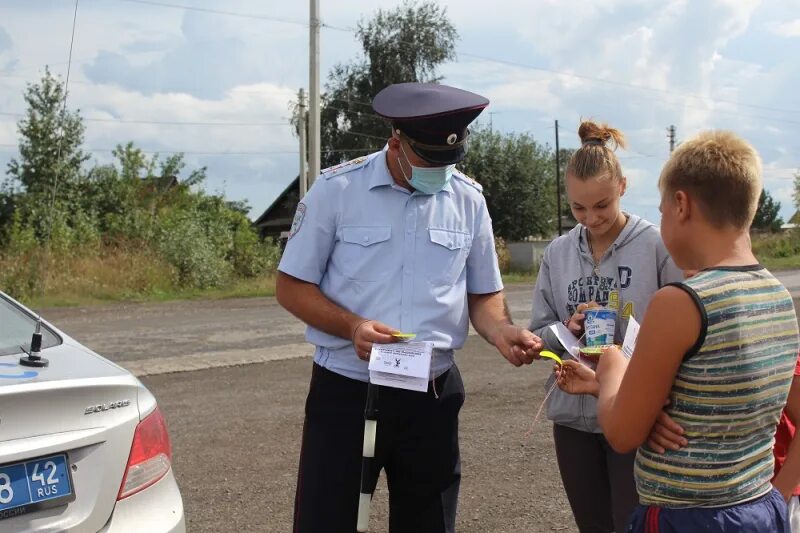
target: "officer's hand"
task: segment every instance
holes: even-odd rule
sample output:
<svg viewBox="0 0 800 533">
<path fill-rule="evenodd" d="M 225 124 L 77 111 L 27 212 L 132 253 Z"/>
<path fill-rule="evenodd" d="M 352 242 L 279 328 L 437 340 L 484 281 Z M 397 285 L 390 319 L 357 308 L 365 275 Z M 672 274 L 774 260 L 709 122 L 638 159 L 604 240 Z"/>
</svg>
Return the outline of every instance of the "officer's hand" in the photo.
<svg viewBox="0 0 800 533">
<path fill-rule="evenodd" d="M 688 441 L 683 437 L 684 429 L 675 422 L 662 410 L 659 414 L 648 438 L 647 445 L 654 451 L 658 453 L 665 453 L 666 449 L 675 450 L 687 445 Z M 670 402 L 667 399 L 666 405 Z"/>
<path fill-rule="evenodd" d="M 512 324 L 506 324 L 497 328 L 491 340 L 500 353 L 512 364 L 516 366 L 520 366 L 524 364 L 529 364 L 535 359 L 539 359 L 539 354 L 544 347 L 542 340 L 526 329 Z"/>
<path fill-rule="evenodd" d="M 579 304 L 575 312 L 566 324 L 567 328 L 577 337 L 583 336 L 584 322 L 585 317 L 584 312 L 586 309 L 598 307 L 600 305 L 593 301 L 592 302 Z"/>
<path fill-rule="evenodd" d="M 390 343 L 397 342 L 396 338 L 391 335 L 399 331 L 377 321 L 371 320 L 366 320 L 358 324 L 353 331 L 352 338 L 356 353 L 359 358 L 365 361 L 369 360 L 373 343 L 385 344 Z"/>
</svg>

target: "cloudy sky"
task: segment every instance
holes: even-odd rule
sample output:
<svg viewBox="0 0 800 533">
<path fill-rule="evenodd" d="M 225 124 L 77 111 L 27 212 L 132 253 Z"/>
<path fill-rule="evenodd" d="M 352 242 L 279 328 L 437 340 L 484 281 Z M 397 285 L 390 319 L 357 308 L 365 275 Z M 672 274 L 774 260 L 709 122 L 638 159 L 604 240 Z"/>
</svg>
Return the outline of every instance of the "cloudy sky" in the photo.
<svg viewBox="0 0 800 533">
<path fill-rule="evenodd" d="M 443 66 L 444 82 L 483 94 L 493 102 L 480 119 L 503 131 L 527 132 L 543 143 L 554 144 L 554 119 L 559 121 L 561 146 L 576 146 L 578 119 L 588 116 L 608 122 L 626 132 L 631 146 L 620 154 L 630 185 L 624 207 L 658 222 L 656 179 L 669 151 L 666 128 L 673 123 L 679 140 L 703 128 L 732 128 L 755 144 L 765 162 L 765 186 L 782 204 L 781 215 L 787 219 L 794 211 L 791 198 L 793 174 L 800 166 L 800 0 L 670 0 L 648 1 L 616 0 L 493 0 L 441 0 L 460 35 L 457 61 Z M 308 2 L 277 0 L 81 0 L 78 8 L 68 107 L 80 109 L 87 125 L 85 145 L 97 163 L 109 162 L 111 147 L 131 140 L 150 153 L 186 152 L 189 166 L 208 166 L 207 190 L 248 201 L 256 218 L 298 171 L 297 143 L 287 123 L 289 102 L 301 87 L 308 87 Z M 26 83 L 38 81 L 45 66 L 65 77 L 75 0 L 0 0 L 0 169 L 16 154 L 16 123 L 24 110 L 23 91 Z M 396 7 L 398 0 L 321 0 L 321 74 L 324 81 L 332 65 L 356 58 L 360 50 L 349 28 L 378 9 Z"/>
</svg>

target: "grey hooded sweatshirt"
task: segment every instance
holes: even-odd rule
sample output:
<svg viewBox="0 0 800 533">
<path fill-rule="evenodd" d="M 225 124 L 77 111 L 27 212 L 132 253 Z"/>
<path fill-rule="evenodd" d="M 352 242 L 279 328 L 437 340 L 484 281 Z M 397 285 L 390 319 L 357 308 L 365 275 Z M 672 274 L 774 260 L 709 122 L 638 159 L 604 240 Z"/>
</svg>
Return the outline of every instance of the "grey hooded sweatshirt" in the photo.
<svg viewBox="0 0 800 533">
<path fill-rule="evenodd" d="M 534 290 L 532 318 L 529 329 L 544 341 L 548 349 L 563 354 L 564 349 L 549 328 L 551 324 L 569 319 L 575 312 L 578 304 L 593 301 L 604 306 L 614 299 L 615 290 L 618 298 L 618 316 L 615 340 L 620 345 L 627 328 L 628 316 L 632 315 L 640 324 L 650 299 L 657 290 L 666 284 L 683 280 L 682 273 L 671 260 L 656 226 L 635 215 L 625 213 L 628 219 L 621 233 L 605 253 L 599 264 L 595 265 L 587 243 L 586 228 L 579 224 L 566 235 L 557 238 L 545 250 Z M 597 418 L 597 401 L 592 395 L 571 395 L 556 388 L 550 396 L 547 407 L 548 418 L 557 424 L 583 431 L 601 433 Z M 552 375 L 546 385 L 549 389 L 554 379 Z"/>
</svg>

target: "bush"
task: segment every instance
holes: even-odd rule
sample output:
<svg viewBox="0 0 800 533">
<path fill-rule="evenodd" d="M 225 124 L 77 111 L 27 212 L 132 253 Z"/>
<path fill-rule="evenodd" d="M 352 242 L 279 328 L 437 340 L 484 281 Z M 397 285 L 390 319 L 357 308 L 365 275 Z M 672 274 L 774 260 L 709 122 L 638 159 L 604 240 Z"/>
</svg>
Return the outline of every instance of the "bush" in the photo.
<svg viewBox="0 0 800 533">
<path fill-rule="evenodd" d="M 183 181 L 178 177 L 184 166 L 181 156 L 172 156 L 160 163 L 157 156 L 148 158 L 130 144 L 115 151 L 118 165 L 98 166 L 67 184 L 63 183 L 55 197 L 50 189 L 30 192 L 16 183 L 5 183 L 0 190 L 0 287 L 25 300 L 53 290 L 60 294 L 93 295 L 99 300 L 110 294 L 140 296 L 150 291 L 189 292 L 195 289 L 238 287 L 239 282 L 254 278 L 268 279 L 277 269 L 280 251 L 274 243 L 261 241 L 246 215 L 248 208 L 245 202 L 230 202 L 219 196 L 192 189 L 205 179 L 205 168 L 194 170 Z"/>
<path fill-rule="evenodd" d="M 243 277 L 254 277 L 269 273 L 275 272 L 280 258 L 280 249 L 276 244 L 270 241 L 261 241 L 247 219 L 243 217 L 234 231 L 233 242 L 233 248 L 231 254 L 231 263 L 236 274 Z"/>
<path fill-rule="evenodd" d="M 752 242 L 754 255 L 759 259 L 766 258 L 786 258 L 800 255 L 800 231 L 794 229 L 782 234 L 772 235 L 753 235 L 753 240 Z"/>
<path fill-rule="evenodd" d="M 14 298 L 21 300 L 27 300 L 44 293 L 43 279 L 44 251 L 34 250 L 10 256 L 0 257 L 0 289 Z"/>
<path fill-rule="evenodd" d="M 504 239 L 500 237 L 495 237 L 495 247 L 501 274 L 502 273 L 505 274 L 509 273 L 510 269 L 511 260 L 511 256 L 510 252 L 507 247 Z"/>
<path fill-rule="evenodd" d="M 180 211 L 165 219 L 161 225 L 157 238 L 157 245 L 160 252 L 170 265 L 176 269 L 179 285 L 201 289 L 220 286 L 229 280 L 232 273 L 231 265 L 225 261 L 225 249 L 220 247 L 215 237 L 203 223 L 200 213 Z"/>
</svg>

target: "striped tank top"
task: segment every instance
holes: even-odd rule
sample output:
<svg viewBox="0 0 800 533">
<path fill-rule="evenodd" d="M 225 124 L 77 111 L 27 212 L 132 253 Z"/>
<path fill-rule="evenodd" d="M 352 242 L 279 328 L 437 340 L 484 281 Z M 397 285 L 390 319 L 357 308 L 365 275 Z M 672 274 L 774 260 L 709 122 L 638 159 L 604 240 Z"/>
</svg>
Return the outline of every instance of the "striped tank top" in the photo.
<svg viewBox="0 0 800 533">
<path fill-rule="evenodd" d="M 709 269 L 682 283 L 674 284 L 691 295 L 699 308 L 703 323 L 697 343 L 686 355 L 677 373 L 666 412 L 684 428 L 688 445 L 680 450 L 658 454 L 645 445 L 638 449 L 635 466 L 636 483 L 641 504 L 672 508 L 691 507 L 715 507 L 733 505 L 757 498 L 770 491 L 774 465 L 772 450 L 776 428 L 787 397 L 798 355 L 798 325 L 791 296 L 781 283 L 759 264 L 754 266 Z"/>
</svg>

